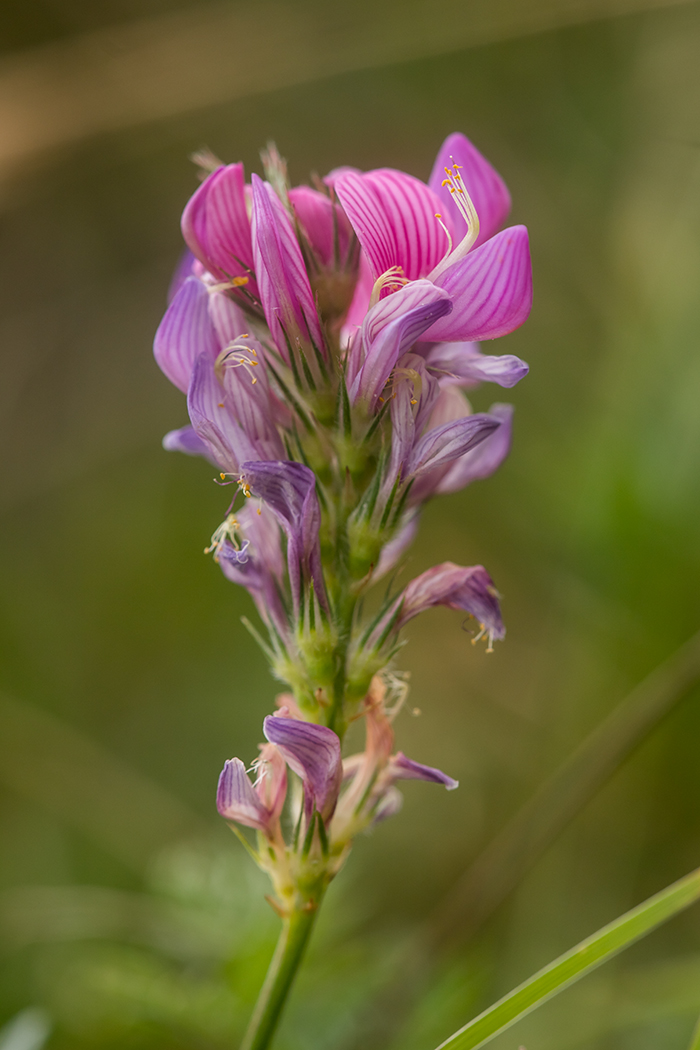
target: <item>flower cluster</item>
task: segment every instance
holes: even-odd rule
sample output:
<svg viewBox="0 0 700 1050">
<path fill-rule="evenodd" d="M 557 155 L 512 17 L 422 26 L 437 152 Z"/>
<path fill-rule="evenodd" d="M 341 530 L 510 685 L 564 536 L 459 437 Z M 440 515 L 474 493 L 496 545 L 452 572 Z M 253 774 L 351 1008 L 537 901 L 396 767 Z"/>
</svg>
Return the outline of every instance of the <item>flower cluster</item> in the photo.
<svg viewBox="0 0 700 1050">
<path fill-rule="evenodd" d="M 262 644 L 276 677 L 288 685 L 275 715 L 266 718 L 254 784 L 239 758 L 227 763 L 219 782 L 218 809 L 228 821 L 257 831 L 256 859 L 271 875 L 282 913 L 317 902 L 359 831 L 395 811 L 400 800 L 395 781 L 413 777 L 456 787 L 451 777 L 393 752 L 392 722 L 406 690 L 389 668 L 407 621 L 435 604 L 458 609 L 473 617 L 488 646 L 505 635 L 495 586 L 483 566 L 436 565 L 366 612 L 365 596 L 373 583 L 397 566 L 416 532 L 420 508 L 427 500 L 490 475 L 508 455 L 513 408 L 497 402 L 487 413 L 473 413 L 464 391 L 484 381 L 511 388 L 528 370 L 518 357 L 482 355 L 477 342 L 505 335 L 523 323 L 531 307 L 531 275 L 527 231 L 522 225 L 501 229 L 510 208 L 509 194 L 499 175 L 463 134 L 454 134 L 443 143 L 428 184 L 400 171 L 337 169 L 313 186 L 289 187 L 285 164 L 273 147 L 263 154 L 265 181 L 254 173 L 247 184 L 242 164 L 215 163 L 185 208 L 181 226 L 188 251 L 173 281 L 168 309 L 155 337 L 155 358 L 167 377 L 186 394 L 190 425 L 165 435 L 165 448 L 205 457 L 217 467 L 219 484 L 232 487 L 234 497 L 208 548 L 228 579 L 248 588 L 268 633 Z M 342 761 L 341 746 L 346 726 L 355 719 L 365 720 L 366 751 Z"/>
</svg>

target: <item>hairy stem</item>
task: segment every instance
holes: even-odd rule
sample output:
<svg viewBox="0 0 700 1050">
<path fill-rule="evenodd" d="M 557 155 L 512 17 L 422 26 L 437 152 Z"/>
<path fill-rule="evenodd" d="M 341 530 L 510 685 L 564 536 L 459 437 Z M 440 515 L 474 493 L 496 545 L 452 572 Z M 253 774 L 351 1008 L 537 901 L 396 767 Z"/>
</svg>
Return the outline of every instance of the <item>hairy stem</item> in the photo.
<svg viewBox="0 0 700 1050">
<path fill-rule="evenodd" d="M 294 911 L 284 921 L 283 928 L 240 1050 L 267 1050 L 271 1043 L 310 937 L 321 899 L 307 907 Z"/>
</svg>

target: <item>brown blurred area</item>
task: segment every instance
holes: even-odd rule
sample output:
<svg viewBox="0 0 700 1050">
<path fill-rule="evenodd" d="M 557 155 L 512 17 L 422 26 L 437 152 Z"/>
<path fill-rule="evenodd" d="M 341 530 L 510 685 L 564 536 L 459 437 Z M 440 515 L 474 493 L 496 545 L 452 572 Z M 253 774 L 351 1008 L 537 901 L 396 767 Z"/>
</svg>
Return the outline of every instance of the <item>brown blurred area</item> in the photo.
<svg viewBox="0 0 700 1050">
<path fill-rule="evenodd" d="M 187 155 L 201 146 L 260 171 L 258 149 L 274 138 L 298 183 L 341 164 L 400 167 L 424 178 L 445 135 L 464 130 L 501 171 L 514 197 L 513 219 L 531 229 L 536 296 L 531 320 L 492 349 L 529 360 L 532 373 L 513 391 L 479 389 L 474 405 L 512 399 L 517 421 L 513 453 L 497 476 L 427 507 L 408 573 L 445 559 L 486 565 L 502 593 L 508 636 L 492 656 L 471 646 L 457 614 L 435 610 L 413 627 L 399 663 L 412 673 L 411 708 L 396 726 L 401 749 L 460 778 L 458 793 L 409 784 L 403 813 L 358 845 L 335 891 L 279 1043 L 280 1049 L 364 1047 L 412 935 L 501 826 L 631 688 L 700 627 L 698 524 L 700 509 L 700 7 L 682 0 L 427 0 L 174 3 L 167 0 L 44 0 L 26 4 L 5 1 L 0 19 L 0 293 L 3 585 L 0 696 L 0 1022 L 25 1017 L 26 1042 L 1 1048 L 217 1048 L 236 1044 L 269 952 L 275 919 L 256 904 L 265 890 L 212 810 L 216 776 L 229 755 L 252 756 L 277 687 L 240 621 L 250 605 L 200 552 L 226 509 L 207 465 L 162 451 L 161 435 L 186 421 L 184 400 L 155 368 L 150 347 L 181 246 L 177 221 L 197 178 Z M 477 936 L 435 961 L 419 992 L 388 1018 L 382 1046 L 428 1050 L 477 1010 L 581 937 L 699 863 L 698 696 L 690 693 L 577 816 Z M 492 1045 L 544 1050 L 685 1047 L 700 1004 L 700 916 L 690 913 Z"/>
</svg>

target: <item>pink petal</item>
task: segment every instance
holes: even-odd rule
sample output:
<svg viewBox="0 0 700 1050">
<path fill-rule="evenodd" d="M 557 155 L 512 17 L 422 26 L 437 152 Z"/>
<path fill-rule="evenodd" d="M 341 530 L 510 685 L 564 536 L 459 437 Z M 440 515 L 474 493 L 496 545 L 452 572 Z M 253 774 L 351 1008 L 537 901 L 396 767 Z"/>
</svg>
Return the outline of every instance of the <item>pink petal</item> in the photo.
<svg viewBox="0 0 700 1050">
<path fill-rule="evenodd" d="M 322 353 L 325 344 L 308 275 L 291 220 L 271 186 L 253 174 L 252 179 L 253 212 L 252 217 L 253 250 L 260 298 L 267 321 L 281 356 L 288 358 L 287 340 L 293 341 L 297 336 L 308 345 L 310 337 Z"/>
<path fill-rule="evenodd" d="M 441 185 L 446 176 L 445 168 L 452 168 L 453 163 L 458 164 L 464 185 L 475 206 L 480 224 L 480 233 L 476 242 L 477 246 L 489 239 L 501 228 L 510 211 L 511 201 L 509 192 L 501 177 L 470 141 L 462 133 L 454 133 L 447 138 L 439 150 L 428 184 L 441 200 L 443 209 L 451 218 L 459 240 L 466 234 L 466 224 L 454 202 L 448 188 Z"/>
<path fill-rule="evenodd" d="M 338 206 L 333 204 L 327 195 L 304 185 L 290 189 L 289 196 L 297 218 L 322 265 L 329 268 L 342 269 L 347 259 L 352 229 L 346 216 Z M 336 229 L 337 233 L 337 261 L 336 258 Z"/>
<path fill-rule="evenodd" d="M 357 326 L 362 325 L 369 308 L 369 304 L 375 280 L 366 257 L 364 253 L 360 253 L 359 274 L 354 294 L 345 322 L 343 329 L 346 339 L 352 336 Z"/>
<path fill-rule="evenodd" d="M 192 252 L 217 279 L 223 281 L 235 276 L 248 276 L 253 267 L 250 225 L 246 207 L 244 170 L 242 163 L 220 167 L 207 178 L 191 198 L 184 210 L 181 223 L 184 240 Z"/>
<path fill-rule="evenodd" d="M 436 322 L 425 334 L 425 341 L 455 341 L 492 339 L 506 334 L 518 327 L 528 318 L 532 303 L 532 276 L 527 229 L 523 226 L 514 226 L 504 230 L 445 270 L 437 278 L 435 283 L 449 293 L 453 303 L 452 313 Z"/>
<path fill-rule="evenodd" d="M 208 292 L 206 287 L 197 277 L 188 277 L 180 288 L 168 309 L 156 333 L 154 343 L 154 355 L 157 363 L 166 376 L 183 392 L 187 393 L 194 364 L 198 356 L 204 353 L 214 361 L 220 350 L 213 324 L 209 315 Z"/>
<path fill-rule="evenodd" d="M 379 169 L 359 176 L 352 172 L 339 176 L 335 183 L 336 192 L 366 254 L 375 278 L 397 265 L 402 268 L 404 277 L 412 281 L 425 276 L 445 257 L 449 246 L 447 236 L 434 215 L 444 210 L 441 201 L 426 185 L 410 175 L 391 169 Z"/>
</svg>

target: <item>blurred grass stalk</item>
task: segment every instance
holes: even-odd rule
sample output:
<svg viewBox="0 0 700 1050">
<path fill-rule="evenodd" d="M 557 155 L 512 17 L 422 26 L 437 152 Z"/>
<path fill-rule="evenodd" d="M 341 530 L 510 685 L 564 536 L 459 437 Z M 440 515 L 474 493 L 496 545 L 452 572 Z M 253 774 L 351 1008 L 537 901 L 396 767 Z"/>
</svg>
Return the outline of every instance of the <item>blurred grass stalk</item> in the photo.
<svg viewBox="0 0 700 1050">
<path fill-rule="evenodd" d="M 471 1021 L 439 1046 L 436 1050 L 477 1050 L 531 1012 L 651 931 L 700 899 L 700 868 L 696 870 L 658 893 L 600 930 L 551 963 Z"/>
<path fill-rule="evenodd" d="M 388 1030 L 399 1018 L 410 999 L 428 982 L 430 969 L 439 954 L 451 954 L 468 940 L 502 903 L 551 844 L 631 754 L 700 681 L 700 631 L 640 683 L 582 743 L 505 826 L 441 900 L 413 936 L 402 956 L 406 964 L 404 971 L 394 974 L 390 985 L 371 1010 L 380 1022 L 377 1047 L 384 1041 Z"/>
<path fill-rule="evenodd" d="M 378 5 L 361 0 L 351 5 L 330 5 L 311 0 L 292 5 L 267 0 L 257 4 L 219 3 L 100 30 L 5 57 L 0 64 L 0 177 L 43 151 L 69 145 L 96 134 L 129 128 L 224 103 L 337 75 L 437 55 L 591 21 L 687 4 L 692 0 L 508 0 L 470 0 L 467 13 L 460 0 L 406 0 Z"/>
</svg>

